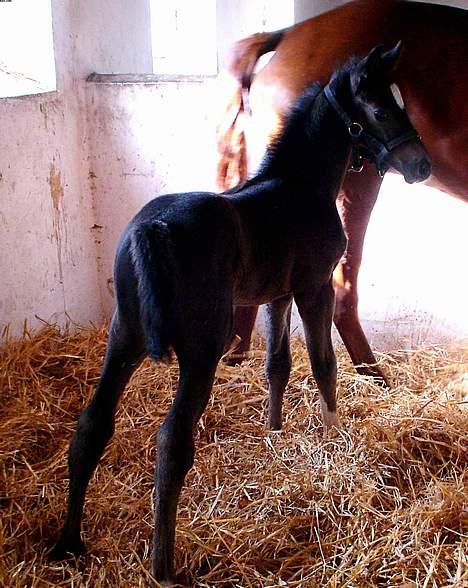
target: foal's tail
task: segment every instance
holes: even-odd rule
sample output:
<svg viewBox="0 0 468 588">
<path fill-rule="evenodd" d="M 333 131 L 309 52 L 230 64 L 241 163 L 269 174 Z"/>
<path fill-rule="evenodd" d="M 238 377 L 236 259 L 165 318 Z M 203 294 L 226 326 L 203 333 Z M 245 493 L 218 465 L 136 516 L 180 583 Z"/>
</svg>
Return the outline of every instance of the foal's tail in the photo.
<svg viewBox="0 0 468 588">
<path fill-rule="evenodd" d="M 226 190 L 234 187 L 247 179 L 247 155 L 245 134 L 242 122 L 246 112 L 246 100 L 252 81 L 254 69 L 259 58 L 266 53 L 274 51 L 288 29 L 287 28 L 272 32 L 257 33 L 239 41 L 231 49 L 226 66 L 227 71 L 233 76 L 238 84 L 227 106 L 222 120 L 217 129 L 217 142 L 219 157 L 217 172 L 217 183 L 221 190 Z"/>
<path fill-rule="evenodd" d="M 172 290 L 172 281 L 169 267 L 172 256 L 172 250 L 169 230 L 165 222 L 152 220 L 151 224 L 141 224 L 130 230 L 130 252 L 137 280 L 137 288 L 141 323 L 145 337 L 147 352 L 156 361 L 167 361 L 170 357 L 169 308 Z"/>
</svg>

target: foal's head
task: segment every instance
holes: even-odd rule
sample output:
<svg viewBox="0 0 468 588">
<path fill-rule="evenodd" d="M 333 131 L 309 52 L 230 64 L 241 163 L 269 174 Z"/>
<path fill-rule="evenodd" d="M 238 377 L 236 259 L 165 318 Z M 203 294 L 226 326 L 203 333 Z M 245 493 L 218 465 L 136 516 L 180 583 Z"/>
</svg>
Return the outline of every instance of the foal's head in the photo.
<svg viewBox="0 0 468 588">
<path fill-rule="evenodd" d="M 347 94 L 348 114 L 351 120 L 346 121 L 354 142 L 362 146 L 364 154 L 374 161 L 381 175 L 391 168 L 400 172 L 408 183 L 422 181 L 428 178 L 431 172 L 431 161 L 418 135 L 407 116 L 401 96 L 398 89 L 391 79 L 401 48 L 401 42 L 392 49 L 385 52 L 381 46 L 374 47 L 365 58 L 352 61 L 349 65 L 349 84 L 347 89 L 340 88 Z M 329 85 L 333 89 L 334 81 L 333 77 Z"/>
</svg>

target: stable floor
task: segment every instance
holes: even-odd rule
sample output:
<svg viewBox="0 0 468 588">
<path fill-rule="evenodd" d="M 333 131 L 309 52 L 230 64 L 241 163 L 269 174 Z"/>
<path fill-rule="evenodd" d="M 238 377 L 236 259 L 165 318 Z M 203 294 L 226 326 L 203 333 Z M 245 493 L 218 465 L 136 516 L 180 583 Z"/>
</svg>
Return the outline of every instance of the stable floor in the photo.
<svg viewBox="0 0 468 588">
<path fill-rule="evenodd" d="M 417 586 L 435 588 L 467 585 L 466 533 L 468 418 L 466 407 L 468 348 L 431 347 L 379 356 L 394 386 L 387 391 L 356 375 L 345 353 L 339 351 L 339 410 L 343 427 L 335 437 L 323 438 L 317 395 L 302 342 L 295 339 L 291 380 L 285 402 L 284 430 L 273 434 L 266 429 L 266 402 L 261 341 L 257 341 L 254 356 L 240 368 L 220 365 L 213 395 L 196 433 L 197 456 L 183 491 L 178 518 L 176 564 L 183 585 L 269 588 L 278 587 L 336 587 Z M 156 432 L 168 409 L 177 379 L 177 364 L 157 366 L 146 360 L 125 392 L 118 414 L 116 433 L 89 487 L 83 531 L 89 554 L 76 565 L 48 562 L 47 555 L 64 513 L 67 483 L 66 451 L 78 414 L 90 397 L 99 375 L 106 339 L 106 329 L 83 329 L 75 334 L 62 333 L 48 325 L 40 333 L 26 334 L 24 340 L 9 343 L 0 354 L 2 401 L 0 409 L 0 451 L 2 486 L 0 536 L 0 585 L 12 588 L 146 586 L 149 578 L 152 520 L 151 510 Z"/>
</svg>

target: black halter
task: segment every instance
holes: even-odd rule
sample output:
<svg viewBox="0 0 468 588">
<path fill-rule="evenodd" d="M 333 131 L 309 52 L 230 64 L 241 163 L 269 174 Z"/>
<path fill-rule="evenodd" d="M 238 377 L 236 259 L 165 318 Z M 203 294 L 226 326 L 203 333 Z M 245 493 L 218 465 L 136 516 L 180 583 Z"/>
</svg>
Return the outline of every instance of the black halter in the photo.
<svg viewBox="0 0 468 588">
<path fill-rule="evenodd" d="M 386 156 L 392 151 L 402 144 L 415 140 L 420 140 L 418 133 L 413 129 L 403 133 L 390 141 L 385 142 L 366 131 L 359 122 L 353 121 L 339 103 L 329 85 L 324 87 L 324 93 L 328 102 L 342 120 L 346 126 L 350 135 L 352 144 L 352 160 L 350 171 L 359 172 L 363 170 L 363 155 L 361 152 L 361 147 L 370 152 L 372 157 L 369 157 L 375 165 L 380 176 L 383 177 L 386 171 L 383 166 Z"/>
</svg>

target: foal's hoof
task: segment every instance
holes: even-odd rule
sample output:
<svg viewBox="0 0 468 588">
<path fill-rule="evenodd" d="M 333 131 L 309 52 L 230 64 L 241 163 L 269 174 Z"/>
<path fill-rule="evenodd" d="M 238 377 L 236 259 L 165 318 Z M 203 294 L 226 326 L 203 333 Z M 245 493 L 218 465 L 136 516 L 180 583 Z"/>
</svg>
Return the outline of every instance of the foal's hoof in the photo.
<svg viewBox="0 0 468 588">
<path fill-rule="evenodd" d="M 337 438 L 342 427 L 338 426 L 331 426 L 329 427 L 325 426 L 323 432 L 323 436 L 325 440 L 332 440 Z"/>
<path fill-rule="evenodd" d="M 278 417 L 270 415 L 269 417 L 269 421 L 268 425 L 270 432 L 280 432 L 282 428 L 282 421 L 281 417 Z"/>
<path fill-rule="evenodd" d="M 85 554 L 86 550 L 85 546 L 83 541 L 79 538 L 78 540 L 68 541 L 59 539 L 57 543 L 51 551 L 49 555 L 49 559 L 53 561 L 57 561 L 69 559 L 72 557 L 79 557 Z"/>
<path fill-rule="evenodd" d="M 320 404 L 323 423 L 326 434 L 332 433 L 336 433 L 341 427 L 340 421 L 337 412 L 329 409 L 326 402 L 320 397 Z"/>
</svg>

